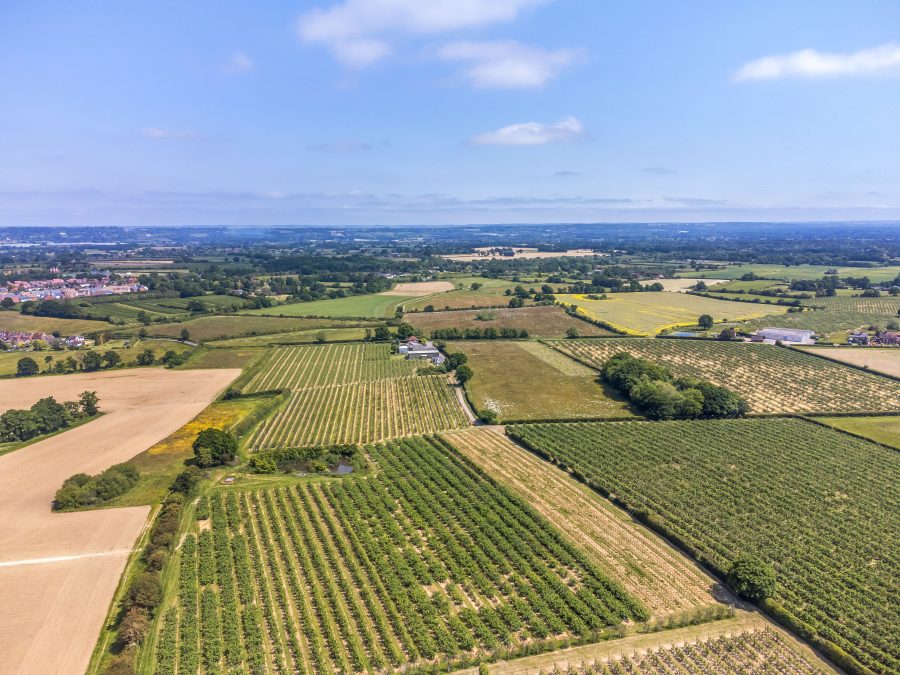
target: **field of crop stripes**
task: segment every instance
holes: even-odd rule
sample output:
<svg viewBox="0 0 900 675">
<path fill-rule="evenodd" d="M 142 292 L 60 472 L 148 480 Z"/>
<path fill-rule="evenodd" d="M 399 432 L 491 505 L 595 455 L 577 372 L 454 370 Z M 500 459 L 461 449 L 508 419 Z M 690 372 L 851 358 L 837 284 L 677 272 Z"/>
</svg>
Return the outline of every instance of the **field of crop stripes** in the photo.
<svg viewBox="0 0 900 675">
<path fill-rule="evenodd" d="M 446 376 L 432 375 L 377 380 L 304 389 L 293 393 L 285 406 L 257 428 L 248 445 L 255 449 L 322 444 L 369 443 L 402 436 L 426 433 L 465 426 L 467 421 Z"/>
<path fill-rule="evenodd" d="M 167 602 L 157 644 L 155 672 L 165 674 L 205 672 L 378 672 L 455 656 L 493 650 L 562 635 L 582 635 L 629 618 L 646 618 L 645 611 L 524 503 L 457 457 L 439 442 L 415 438 L 373 451 L 381 470 L 374 478 L 354 478 L 258 491 L 219 491 L 210 495 L 211 528 L 188 536 L 181 548 L 181 577 L 175 598 Z"/>
<path fill-rule="evenodd" d="M 357 343 L 275 348 L 257 375 L 243 388 L 246 393 L 284 389 L 296 390 L 303 388 L 374 380 L 414 375 L 418 363 L 404 360 L 391 354 L 389 345 L 383 344 L 361 344 Z"/>
</svg>

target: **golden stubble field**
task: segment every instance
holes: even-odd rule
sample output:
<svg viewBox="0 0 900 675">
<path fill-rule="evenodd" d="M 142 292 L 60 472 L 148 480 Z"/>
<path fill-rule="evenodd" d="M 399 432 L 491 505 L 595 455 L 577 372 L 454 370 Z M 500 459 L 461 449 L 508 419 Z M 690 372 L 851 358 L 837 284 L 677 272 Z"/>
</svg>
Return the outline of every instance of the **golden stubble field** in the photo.
<svg viewBox="0 0 900 675">
<path fill-rule="evenodd" d="M 84 671 L 130 551 L 146 521 L 148 506 L 61 514 L 51 513 L 52 498 L 64 479 L 77 472 L 93 474 L 136 455 L 180 428 L 206 407 L 241 372 L 237 370 L 196 370 L 176 371 L 153 368 L 0 382 L 0 411 L 27 407 L 40 398 L 51 395 L 61 401 L 75 399 L 84 389 L 97 391 L 104 414 L 101 418 L 0 457 L 0 597 L 0 673 L 72 673 Z"/>
</svg>

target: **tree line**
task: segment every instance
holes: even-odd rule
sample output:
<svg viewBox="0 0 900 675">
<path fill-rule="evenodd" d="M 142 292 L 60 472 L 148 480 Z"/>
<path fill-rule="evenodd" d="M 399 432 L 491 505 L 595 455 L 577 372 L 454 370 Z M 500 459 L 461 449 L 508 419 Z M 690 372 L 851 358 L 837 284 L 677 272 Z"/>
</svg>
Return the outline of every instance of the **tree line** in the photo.
<svg viewBox="0 0 900 675">
<path fill-rule="evenodd" d="M 54 433 L 71 425 L 74 421 L 95 416 L 99 413 L 99 399 L 94 391 L 83 391 L 77 401 L 68 401 L 61 403 L 51 396 L 40 399 L 28 409 L 11 409 L 0 415 L 0 442 L 9 443 L 24 442 L 43 435 Z"/>
<path fill-rule="evenodd" d="M 644 359 L 634 357 L 627 353 L 621 352 L 612 356 L 601 368 L 601 378 L 626 395 L 633 404 L 648 418 L 658 420 L 704 418 L 732 418 L 744 416 L 749 410 L 747 402 L 737 394 L 725 388 L 706 381 L 687 378 L 675 378 L 667 368 Z"/>
</svg>

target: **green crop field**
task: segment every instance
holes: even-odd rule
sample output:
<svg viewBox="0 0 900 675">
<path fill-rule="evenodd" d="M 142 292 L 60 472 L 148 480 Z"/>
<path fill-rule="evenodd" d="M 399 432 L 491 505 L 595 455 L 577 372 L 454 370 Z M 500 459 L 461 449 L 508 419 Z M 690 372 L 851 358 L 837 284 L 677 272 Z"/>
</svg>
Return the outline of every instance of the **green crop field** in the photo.
<svg viewBox="0 0 900 675">
<path fill-rule="evenodd" d="M 867 277 L 872 281 L 877 283 L 893 281 L 900 273 L 900 266 L 870 267 L 835 267 L 823 265 L 796 265 L 788 266 L 773 264 L 744 264 L 742 265 L 729 265 L 713 270 L 706 269 L 701 271 L 687 270 L 678 272 L 676 276 L 683 277 L 713 279 L 737 279 L 750 272 L 768 279 L 782 279 L 788 281 L 798 279 L 817 279 L 822 277 L 830 270 L 836 270 L 839 277 Z"/>
<path fill-rule="evenodd" d="M 646 618 L 646 610 L 599 570 L 531 507 L 435 440 L 413 439 L 370 449 L 379 469 L 371 479 L 349 478 L 253 492 L 230 490 L 210 494 L 211 529 L 188 535 L 180 551 L 180 579 L 162 607 L 153 673 L 191 672 L 380 672 L 481 655 L 504 655 L 526 644 L 536 645 L 561 636 L 592 636 L 627 619 Z"/>
<path fill-rule="evenodd" d="M 343 323 L 330 319 L 287 318 L 244 315 L 226 315 L 224 316 L 203 316 L 182 322 L 149 326 L 145 329 L 152 335 L 164 337 L 180 337 L 182 329 L 187 329 L 190 335 L 190 339 L 203 342 L 222 339 L 280 333 L 303 330 L 328 328 Z M 356 325 L 354 321 L 349 325 Z"/>
<path fill-rule="evenodd" d="M 360 381 L 356 383 L 309 386 L 294 392 L 285 406 L 259 426 L 247 443 L 254 450 L 318 445 L 371 443 L 399 437 L 458 428 L 466 425 L 467 421 L 452 386 L 445 375 L 429 375 Z"/>
<path fill-rule="evenodd" d="M 790 313 L 767 316 L 745 322 L 739 326 L 740 330 L 751 332 L 766 327 L 772 327 L 813 330 L 818 336 L 826 336 L 833 333 L 849 331 L 859 328 L 875 325 L 885 326 L 886 320 L 883 315 L 841 310 L 816 310 L 794 313 Z"/>
<path fill-rule="evenodd" d="M 614 392 L 605 388 L 597 382 L 597 373 L 538 342 L 480 341 L 449 342 L 447 352 L 464 352 L 475 375 L 466 384 L 470 399 L 478 411 L 492 411 L 501 421 L 506 420 L 627 417 L 632 415 L 626 402 Z"/>
<path fill-rule="evenodd" d="M 293 391 L 288 403 L 257 428 L 248 445 L 254 449 L 336 443 L 370 443 L 396 437 L 462 427 L 468 422 L 446 375 L 416 375 L 416 369 L 422 365 L 391 353 L 387 344 L 333 344 L 325 345 L 277 348 L 272 351 L 243 389 L 248 392 L 288 389 Z"/>
<path fill-rule="evenodd" d="M 296 303 L 247 311 L 243 314 L 292 317 L 347 317 L 380 318 L 393 317 L 397 306 L 416 297 L 379 294 L 367 294 L 342 298 Z"/>
<path fill-rule="evenodd" d="M 819 417 L 815 419 L 832 427 L 874 440 L 900 449 L 900 416 L 881 416 L 845 417 Z"/>
<path fill-rule="evenodd" d="M 416 368 L 423 364 L 407 360 L 401 356 L 391 354 L 390 346 L 386 344 L 362 344 L 337 344 L 278 348 L 271 350 L 270 355 L 259 371 L 244 387 L 245 392 L 253 392 L 277 389 L 290 389 L 365 381 L 414 375 Z"/>
<path fill-rule="evenodd" d="M 296 345 L 318 343 L 323 336 L 325 342 L 355 341 L 365 340 L 367 328 L 363 327 L 353 327 L 351 328 L 324 328 L 308 329 L 267 334 L 249 335 L 243 337 L 223 339 L 208 342 L 207 345 L 217 348 L 246 347 L 260 347 L 276 345 Z M 316 321 L 308 319 L 300 319 L 304 321 Z M 333 319 L 330 325 L 336 325 Z"/>
<path fill-rule="evenodd" d="M 427 337 L 435 329 L 457 328 L 464 329 L 469 328 L 494 329 L 511 328 L 528 331 L 531 337 L 564 338 L 568 329 L 575 329 L 581 336 L 608 336 L 614 333 L 577 318 L 569 316 L 560 306 L 538 306 L 512 309 L 508 308 L 488 310 L 464 310 L 408 313 L 403 319 L 414 326 L 417 332 Z"/>
<path fill-rule="evenodd" d="M 682 293 L 650 292 L 609 293 L 606 300 L 593 300 L 584 295 L 557 295 L 557 300 L 562 303 L 577 306 L 579 312 L 591 319 L 604 321 L 624 333 L 636 335 L 651 335 L 670 328 L 695 325 L 701 315 L 708 314 L 718 322 L 755 318 L 780 311 L 778 307 L 726 301 Z"/>
<path fill-rule="evenodd" d="M 607 359 L 617 352 L 625 352 L 669 367 L 676 376 L 703 379 L 734 390 L 746 399 L 753 413 L 875 412 L 900 410 L 900 382 L 847 367 L 835 362 L 811 356 L 797 349 L 760 344 L 670 339 L 593 339 L 551 342 L 555 348 L 598 370 Z"/>
<path fill-rule="evenodd" d="M 859 312 L 890 317 L 897 317 L 900 312 L 900 297 L 884 295 L 876 298 L 850 297 L 845 296 L 825 297 L 815 298 L 801 301 L 801 304 L 814 307 L 821 307 L 828 311 L 838 311 Z"/>
<path fill-rule="evenodd" d="M 748 281 L 734 280 L 709 283 L 707 288 L 712 292 L 729 292 L 774 289 L 788 290 L 788 285 L 776 281 L 759 279 Z"/>
<path fill-rule="evenodd" d="M 603 493 L 615 495 L 628 509 L 641 513 L 722 574 L 740 554 L 753 554 L 774 566 L 778 581 L 773 600 L 825 640 L 831 642 L 876 672 L 897 672 L 900 667 L 900 643 L 896 641 L 900 610 L 896 599 L 900 533 L 900 456 L 894 451 L 806 421 L 791 419 L 754 419 L 689 422 L 632 422 L 523 425 L 508 428 L 509 434 L 543 455 L 572 468 Z"/>
</svg>

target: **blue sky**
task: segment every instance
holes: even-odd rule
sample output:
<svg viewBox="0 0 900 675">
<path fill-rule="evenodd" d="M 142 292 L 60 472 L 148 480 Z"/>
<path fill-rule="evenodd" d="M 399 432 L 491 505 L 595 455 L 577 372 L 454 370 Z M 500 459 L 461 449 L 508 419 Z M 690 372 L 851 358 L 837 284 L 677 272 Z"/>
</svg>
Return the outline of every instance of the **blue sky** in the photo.
<svg viewBox="0 0 900 675">
<path fill-rule="evenodd" d="M 373 224 L 544 222 L 900 219 L 900 4 L 894 0 L 762 0 L 731 2 L 704 0 L 316 0 L 256 3 L 213 0 L 101 3 L 71 1 L 0 3 L 0 225 Z"/>
</svg>

